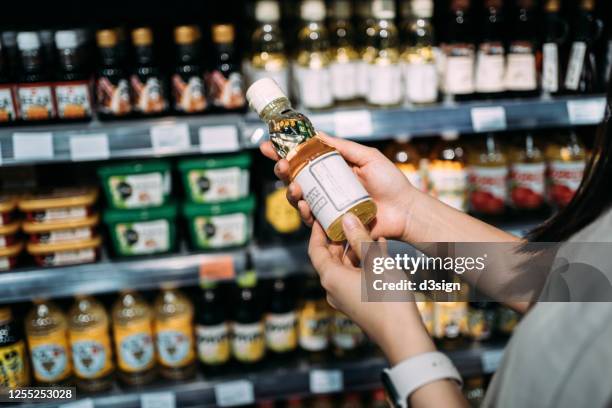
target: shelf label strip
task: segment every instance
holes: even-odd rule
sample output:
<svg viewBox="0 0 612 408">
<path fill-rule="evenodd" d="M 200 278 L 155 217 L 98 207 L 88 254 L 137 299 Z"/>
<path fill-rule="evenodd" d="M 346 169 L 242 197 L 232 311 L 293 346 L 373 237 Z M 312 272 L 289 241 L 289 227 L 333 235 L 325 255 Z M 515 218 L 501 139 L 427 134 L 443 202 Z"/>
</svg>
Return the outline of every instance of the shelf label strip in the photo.
<svg viewBox="0 0 612 408">
<path fill-rule="evenodd" d="M 504 351 L 503 349 L 499 350 L 494 350 L 484 351 L 481 356 L 481 361 L 483 373 L 488 374 L 495 372 L 499 366 L 503 357 Z"/>
<path fill-rule="evenodd" d="M 247 380 L 239 380 L 217 384 L 214 389 L 215 397 L 217 405 L 221 407 L 229 407 L 253 404 L 255 400 L 254 389 L 252 382 Z"/>
<path fill-rule="evenodd" d="M 164 124 L 151 127 L 150 134 L 152 147 L 155 153 L 167 153 L 184 152 L 189 150 L 191 146 L 189 128 L 187 124 Z"/>
<path fill-rule="evenodd" d="M 603 120 L 605 111 L 606 101 L 605 97 L 597 98 L 583 100 L 571 100 L 567 102 L 568 118 L 571 125 L 593 125 L 598 124 Z"/>
<path fill-rule="evenodd" d="M 310 371 L 310 392 L 316 394 L 326 394 L 339 392 L 343 390 L 343 373 L 339 370 L 326 370 L 318 369 Z"/>
<path fill-rule="evenodd" d="M 472 126 L 475 132 L 503 131 L 507 129 L 506 115 L 504 107 L 498 106 L 494 106 L 492 107 L 484 107 L 472 108 L 471 111 Z"/>
<path fill-rule="evenodd" d="M 110 153 L 108 137 L 105 133 L 97 133 L 99 134 L 79 135 L 74 135 L 70 137 L 70 156 L 72 161 L 80 161 L 103 160 L 110 158 Z"/>
<path fill-rule="evenodd" d="M 373 129 L 372 117 L 370 112 L 366 110 L 358 110 L 354 111 L 334 112 L 333 119 L 335 136 L 340 137 L 364 137 L 372 135 Z"/>
<path fill-rule="evenodd" d="M 240 146 L 237 127 L 232 125 L 220 125 L 218 126 L 205 126 L 199 128 L 199 145 L 201 153 L 211 153 L 232 152 L 240 150 Z"/>
<path fill-rule="evenodd" d="M 13 151 L 14 160 L 53 159 L 54 155 L 52 132 L 46 132 L 34 133 L 32 132 L 17 132 L 12 135 Z"/>
<path fill-rule="evenodd" d="M 156 392 L 152 393 L 141 394 L 140 399 L 140 404 L 141 408 L 176 408 L 176 400 L 174 392 Z"/>
</svg>

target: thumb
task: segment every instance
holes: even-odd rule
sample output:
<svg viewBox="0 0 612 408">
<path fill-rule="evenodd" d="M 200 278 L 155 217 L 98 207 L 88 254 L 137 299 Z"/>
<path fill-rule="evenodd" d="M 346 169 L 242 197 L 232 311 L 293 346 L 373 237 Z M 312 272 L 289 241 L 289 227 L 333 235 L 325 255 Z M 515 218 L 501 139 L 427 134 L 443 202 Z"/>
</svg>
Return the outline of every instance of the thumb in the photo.
<svg viewBox="0 0 612 408">
<path fill-rule="evenodd" d="M 342 225 L 346 238 L 354 252 L 355 252 L 360 260 L 362 259 L 362 243 L 373 241 L 369 233 L 361 222 L 358 217 L 348 211 L 342 218 Z"/>
</svg>

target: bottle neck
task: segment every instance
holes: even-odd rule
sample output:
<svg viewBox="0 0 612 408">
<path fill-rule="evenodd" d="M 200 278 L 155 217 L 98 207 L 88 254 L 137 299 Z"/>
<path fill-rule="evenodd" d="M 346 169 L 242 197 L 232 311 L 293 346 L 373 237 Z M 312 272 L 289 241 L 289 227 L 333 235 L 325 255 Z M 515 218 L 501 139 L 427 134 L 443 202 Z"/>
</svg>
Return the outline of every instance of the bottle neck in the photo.
<svg viewBox="0 0 612 408">
<path fill-rule="evenodd" d="M 259 115 L 263 121 L 268 122 L 274 118 L 274 117 L 279 115 L 288 110 L 291 110 L 292 108 L 290 101 L 285 97 L 281 97 L 269 103 L 262 111 Z"/>
</svg>

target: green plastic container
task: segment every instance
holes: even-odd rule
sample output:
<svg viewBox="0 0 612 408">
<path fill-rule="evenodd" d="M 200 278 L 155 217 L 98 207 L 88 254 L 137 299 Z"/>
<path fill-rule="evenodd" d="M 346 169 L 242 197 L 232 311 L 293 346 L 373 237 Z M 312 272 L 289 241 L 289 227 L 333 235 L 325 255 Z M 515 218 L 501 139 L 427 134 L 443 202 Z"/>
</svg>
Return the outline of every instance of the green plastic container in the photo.
<svg viewBox="0 0 612 408">
<path fill-rule="evenodd" d="M 183 214 L 187 221 L 192 244 L 195 249 L 215 249 L 242 246 L 248 243 L 252 236 L 253 214 L 255 203 L 254 195 L 243 199 L 229 202 L 212 204 L 202 204 L 184 203 L 183 208 Z"/>
<path fill-rule="evenodd" d="M 116 254 L 120 256 L 132 256 L 156 254 L 170 252 L 175 248 L 176 238 L 176 227 L 177 205 L 172 203 L 160 207 L 145 209 L 135 209 L 125 210 L 107 209 L 104 214 L 103 219 L 108 228 Z"/>
<path fill-rule="evenodd" d="M 171 191 L 170 163 L 160 160 L 152 160 L 140 162 L 130 162 L 100 167 L 98 173 L 108 202 L 113 208 L 122 209 L 129 209 L 155 207 L 167 204 Z"/>
<path fill-rule="evenodd" d="M 208 203 L 238 200 L 246 197 L 249 192 L 249 167 L 251 163 L 251 157 L 247 152 L 238 155 L 213 157 L 194 159 L 183 159 L 178 164 L 187 197 L 192 203 Z"/>
</svg>

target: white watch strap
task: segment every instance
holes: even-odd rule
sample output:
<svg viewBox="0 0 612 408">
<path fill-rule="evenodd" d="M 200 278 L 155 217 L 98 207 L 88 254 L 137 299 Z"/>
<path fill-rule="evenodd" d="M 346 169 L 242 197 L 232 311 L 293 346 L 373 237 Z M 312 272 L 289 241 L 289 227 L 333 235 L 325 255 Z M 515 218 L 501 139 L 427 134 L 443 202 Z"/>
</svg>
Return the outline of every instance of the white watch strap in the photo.
<svg viewBox="0 0 612 408">
<path fill-rule="evenodd" d="M 462 387 L 463 383 L 461 376 L 450 359 L 444 354 L 440 352 L 427 352 L 407 359 L 393 367 L 385 370 L 391 381 L 400 399 L 397 403 L 402 407 L 406 407 L 408 398 L 411 394 L 419 388 L 429 383 L 443 379 L 450 379 L 456 381 L 459 387 Z"/>
</svg>

